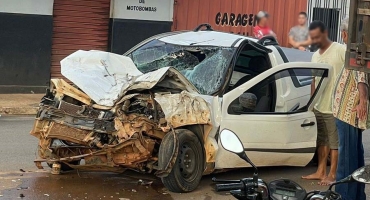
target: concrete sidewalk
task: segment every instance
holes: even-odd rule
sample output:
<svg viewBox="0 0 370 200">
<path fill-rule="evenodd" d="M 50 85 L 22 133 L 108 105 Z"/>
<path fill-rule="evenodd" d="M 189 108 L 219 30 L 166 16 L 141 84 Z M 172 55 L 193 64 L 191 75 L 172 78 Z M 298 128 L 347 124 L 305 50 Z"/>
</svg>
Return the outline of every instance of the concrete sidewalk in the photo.
<svg viewBox="0 0 370 200">
<path fill-rule="evenodd" d="M 0 94 L 0 114 L 19 115 L 35 115 L 37 111 L 39 103 L 44 94 Z"/>
</svg>

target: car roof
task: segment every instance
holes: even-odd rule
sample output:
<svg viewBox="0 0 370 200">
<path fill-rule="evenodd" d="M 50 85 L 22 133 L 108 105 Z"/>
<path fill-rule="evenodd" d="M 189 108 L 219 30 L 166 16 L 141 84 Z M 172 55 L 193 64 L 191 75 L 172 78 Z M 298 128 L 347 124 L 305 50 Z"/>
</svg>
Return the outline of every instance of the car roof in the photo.
<svg viewBox="0 0 370 200">
<path fill-rule="evenodd" d="M 280 47 L 286 56 L 290 63 L 291 62 L 311 62 L 311 61 L 313 54 L 312 52 L 305 51 L 301 51 L 296 49 L 283 47 Z"/>
<path fill-rule="evenodd" d="M 187 31 L 185 32 L 179 32 L 176 34 L 170 34 L 166 36 L 159 38 L 159 40 L 168 43 L 187 46 L 192 46 L 190 45 L 199 46 L 214 46 L 231 47 L 233 46 L 238 47 L 242 41 L 246 39 L 255 42 L 259 41 L 256 39 L 240 35 L 229 33 L 214 31 Z"/>
</svg>

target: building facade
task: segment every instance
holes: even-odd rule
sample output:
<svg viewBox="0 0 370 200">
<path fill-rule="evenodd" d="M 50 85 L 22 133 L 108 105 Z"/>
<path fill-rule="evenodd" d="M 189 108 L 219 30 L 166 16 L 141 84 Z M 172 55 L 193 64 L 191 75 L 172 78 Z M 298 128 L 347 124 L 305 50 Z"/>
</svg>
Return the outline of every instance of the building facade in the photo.
<svg viewBox="0 0 370 200">
<path fill-rule="evenodd" d="M 343 19 L 349 15 L 349 10 L 350 0 L 308 0 L 308 8 L 307 8 L 309 19 L 314 20 L 318 20 L 323 21 L 326 25 L 328 29 L 331 40 L 341 42 L 340 31 L 340 25 Z"/>
<path fill-rule="evenodd" d="M 139 42 L 151 36 L 161 33 L 171 31 L 173 14 L 173 0 L 54 0 L 0 0 L 0 93 L 43 93 L 49 84 L 51 78 L 62 78 L 60 67 L 60 61 L 68 55 L 80 49 L 85 50 L 102 50 L 122 54 Z"/>
<path fill-rule="evenodd" d="M 1 0 L 0 3 L 0 93 L 10 93 L 19 92 L 26 93 L 44 91 L 45 86 L 50 79 L 51 55 L 53 24 L 53 2 L 50 0 Z"/>
<path fill-rule="evenodd" d="M 295 25 L 297 14 L 302 11 L 308 11 L 311 20 L 320 19 L 324 16 L 330 15 L 334 19 L 337 14 L 342 16 L 347 2 L 339 4 L 334 0 L 330 5 L 317 0 L 172 0 L 38 0 L 0 0 L 0 93 L 42 93 L 49 84 L 50 78 L 63 78 L 60 72 L 60 60 L 79 49 L 86 50 L 102 50 L 121 54 L 148 37 L 164 32 L 180 30 L 192 30 L 202 23 L 210 23 L 215 30 L 250 36 L 254 21 L 255 14 L 262 9 L 270 13 L 272 29 L 276 32 L 279 43 L 283 46 L 288 46 L 287 35 L 291 27 Z M 340 17 L 335 23 L 339 26 L 333 26 L 333 30 L 339 27 Z M 337 29 L 336 36 L 340 33 Z M 328 19 L 327 23 L 332 23 Z"/>
<path fill-rule="evenodd" d="M 298 12 L 307 11 L 307 0 L 225 0 L 175 0 L 174 19 L 174 30 L 193 29 L 199 24 L 204 23 L 210 23 L 215 30 L 234 33 L 248 36 L 252 36 L 252 29 L 255 24 L 255 14 L 262 10 L 267 11 L 270 16 L 270 25 L 273 31 L 276 33 L 279 43 L 284 46 L 288 46 L 288 38 L 287 36 L 290 28 L 296 24 Z"/>
</svg>

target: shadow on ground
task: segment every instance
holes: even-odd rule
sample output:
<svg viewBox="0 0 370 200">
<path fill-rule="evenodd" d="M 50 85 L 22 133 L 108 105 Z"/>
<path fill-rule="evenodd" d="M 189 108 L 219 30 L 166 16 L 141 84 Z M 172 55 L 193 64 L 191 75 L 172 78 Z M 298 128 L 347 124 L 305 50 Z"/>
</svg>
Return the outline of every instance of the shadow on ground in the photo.
<svg viewBox="0 0 370 200">
<path fill-rule="evenodd" d="M 111 199 L 128 200 L 143 199 L 150 200 L 155 199 L 168 200 L 172 199 L 160 181 L 154 177 L 133 172 L 130 172 L 122 174 L 106 173 L 88 172 L 81 172 L 77 173 L 75 171 L 59 175 L 52 175 L 47 172 L 12 173 L 7 175 L 3 175 L 0 180 L 0 185 L 8 185 L 12 183 L 19 183 L 15 187 L 7 189 L 1 192 L 2 197 L 0 199 L 36 199 L 40 200 L 45 199 L 61 200 L 70 199 Z"/>
</svg>

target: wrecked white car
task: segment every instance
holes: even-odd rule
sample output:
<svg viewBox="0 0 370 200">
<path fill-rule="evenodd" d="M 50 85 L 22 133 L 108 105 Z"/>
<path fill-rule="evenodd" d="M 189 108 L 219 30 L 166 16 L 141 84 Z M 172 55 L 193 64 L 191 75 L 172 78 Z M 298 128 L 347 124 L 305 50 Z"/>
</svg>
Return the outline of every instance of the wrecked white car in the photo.
<svg viewBox="0 0 370 200">
<path fill-rule="evenodd" d="M 250 157 L 257 166 L 275 166 L 279 165 L 304 166 L 309 162 L 315 152 L 317 131 L 316 122 L 312 108 L 330 76 L 330 67 L 326 65 L 300 62 L 289 63 L 283 51 L 272 39 L 261 41 L 238 35 L 212 31 L 208 26 L 207 30 L 168 33 L 150 38 L 127 52 L 124 56 L 98 51 L 77 51 L 61 61 L 62 73 L 73 85 L 61 79 L 52 79 L 50 88 L 40 104 L 40 108 L 31 134 L 39 139 L 39 158 L 35 161 L 37 166 L 41 168 L 41 162 L 61 165 L 62 169 L 97 170 L 119 172 L 129 169 L 150 173 L 154 172 L 171 192 L 188 192 L 194 190 L 198 185 L 202 175 L 229 168 L 248 167 L 244 161 L 223 149 L 218 142 L 218 132 L 223 129 L 229 129 L 236 133 L 242 141 Z M 316 78 L 316 88 L 311 95 L 311 78 Z"/>
</svg>

